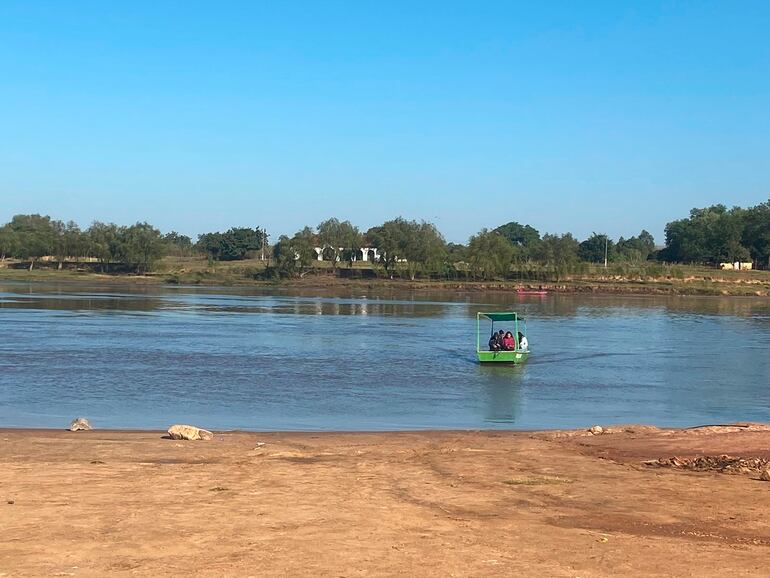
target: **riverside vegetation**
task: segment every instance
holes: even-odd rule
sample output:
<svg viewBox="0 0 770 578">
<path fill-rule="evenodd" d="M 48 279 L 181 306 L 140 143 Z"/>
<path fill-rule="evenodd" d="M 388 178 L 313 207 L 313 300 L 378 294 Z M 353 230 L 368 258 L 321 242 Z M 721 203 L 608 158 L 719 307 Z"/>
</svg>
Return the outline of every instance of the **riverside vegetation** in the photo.
<svg viewBox="0 0 770 578">
<path fill-rule="evenodd" d="M 173 283 L 255 283 L 288 280 L 302 284 L 354 283 L 382 278 L 411 286 L 450 284 L 486 288 L 505 288 L 536 285 L 555 290 L 598 290 L 640 292 L 677 292 L 713 294 L 768 294 L 770 275 L 767 271 L 714 271 L 719 262 L 750 261 L 756 270 L 770 267 L 770 201 L 748 208 L 716 206 L 692 210 L 689 216 L 665 225 L 665 246 L 657 249 L 652 235 L 644 230 L 635 236 L 615 240 L 596 232 L 581 242 L 571 234 L 542 234 L 533 227 L 513 221 L 491 230 L 486 228 L 471 236 L 467 244 L 448 243 L 434 224 L 397 218 L 363 231 L 349 222 L 331 218 L 314 227 L 305 227 L 292 236 L 282 235 L 271 244 L 266 229 L 242 227 L 199 235 L 197 241 L 174 231 L 164 234 L 147 222 L 126 226 L 96 222 L 84 230 L 72 221 L 64 223 L 43 215 L 17 215 L 0 228 L 0 270 L 5 278 L 81 277 L 88 274 L 130 275 Z"/>
</svg>

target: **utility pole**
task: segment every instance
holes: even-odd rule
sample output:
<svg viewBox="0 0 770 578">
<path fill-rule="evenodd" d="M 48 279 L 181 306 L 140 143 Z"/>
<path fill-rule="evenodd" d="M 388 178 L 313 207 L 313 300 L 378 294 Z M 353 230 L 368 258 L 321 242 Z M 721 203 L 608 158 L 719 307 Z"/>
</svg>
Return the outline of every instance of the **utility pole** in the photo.
<svg viewBox="0 0 770 578">
<path fill-rule="evenodd" d="M 608 260 L 608 237 L 605 233 L 605 245 L 604 262 L 604 266 L 605 270 L 607 268 Z"/>
</svg>

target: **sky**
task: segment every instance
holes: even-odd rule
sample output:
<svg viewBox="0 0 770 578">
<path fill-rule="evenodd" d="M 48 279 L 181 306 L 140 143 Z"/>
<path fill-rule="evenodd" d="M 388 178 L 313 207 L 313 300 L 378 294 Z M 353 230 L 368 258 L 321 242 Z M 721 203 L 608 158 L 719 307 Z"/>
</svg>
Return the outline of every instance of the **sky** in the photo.
<svg viewBox="0 0 770 578">
<path fill-rule="evenodd" d="M 450 242 L 464 242 L 475 232 L 514 220 L 550 233 L 572 232 L 581 239 L 595 232 L 627 237 L 647 228 L 661 243 L 666 222 L 686 216 L 690 209 L 717 203 L 748 206 L 770 200 L 770 2 L 659 2 L 369 1 L 122 1 L 0 1 L 0 223 L 17 213 L 40 213 L 86 226 L 95 219 L 129 225 L 139 220 L 190 235 L 237 226 L 265 227 L 273 239 L 330 217 L 350 220 L 364 230 L 398 216 L 434 222 Z"/>
</svg>

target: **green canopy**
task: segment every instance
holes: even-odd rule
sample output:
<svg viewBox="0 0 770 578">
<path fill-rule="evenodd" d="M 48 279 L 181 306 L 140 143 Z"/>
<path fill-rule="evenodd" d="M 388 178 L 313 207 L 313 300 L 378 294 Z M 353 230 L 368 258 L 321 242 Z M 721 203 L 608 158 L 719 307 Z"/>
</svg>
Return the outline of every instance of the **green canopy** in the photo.
<svg viewBox="0 0 770 578">
<path fill-rule="evenodd" d="M 517 312 L 491 312 L 487 313 L 481 312 L 478 314 L 494 322 L 501 321 L 515 321 L 517 318 Z"/>
</svg>

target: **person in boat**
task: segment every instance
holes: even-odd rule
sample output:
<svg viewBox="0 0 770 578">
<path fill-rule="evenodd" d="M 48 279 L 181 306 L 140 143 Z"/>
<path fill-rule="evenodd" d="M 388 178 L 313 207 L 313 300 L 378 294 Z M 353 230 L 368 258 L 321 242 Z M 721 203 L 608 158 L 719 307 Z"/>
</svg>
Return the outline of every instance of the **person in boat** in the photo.
<svg viewBox="0 0 770 578">
<path fill-rule="evenodd" d="M 490 338 L 488 343 L 490 351 L 499 351 L 501 346 L 500 342 L 498 338 L 498 332 L 493 332 Z"/>
<path fill-rule="evenodd" d="M 519 332 L 518 335 L 519 349 L 524 350 L 528 350 L 528 341 L 525 335 L 521 332 Z"/>
<path fill-rule="evenodd" d="M 499 330 L 499 332 L 493 332 L 491 338 L 490 336 L 489 345 L 490 351 L 500 351 L 503 347 L 504 330 Z"/>
<path fill-rule="evenodd" d="M 512 333 L 509 331 L 505 333 L 502 342 L 502 349 L 507 351 L 514 350 L 516 347 L 515 340 Z"/>
</svg>

